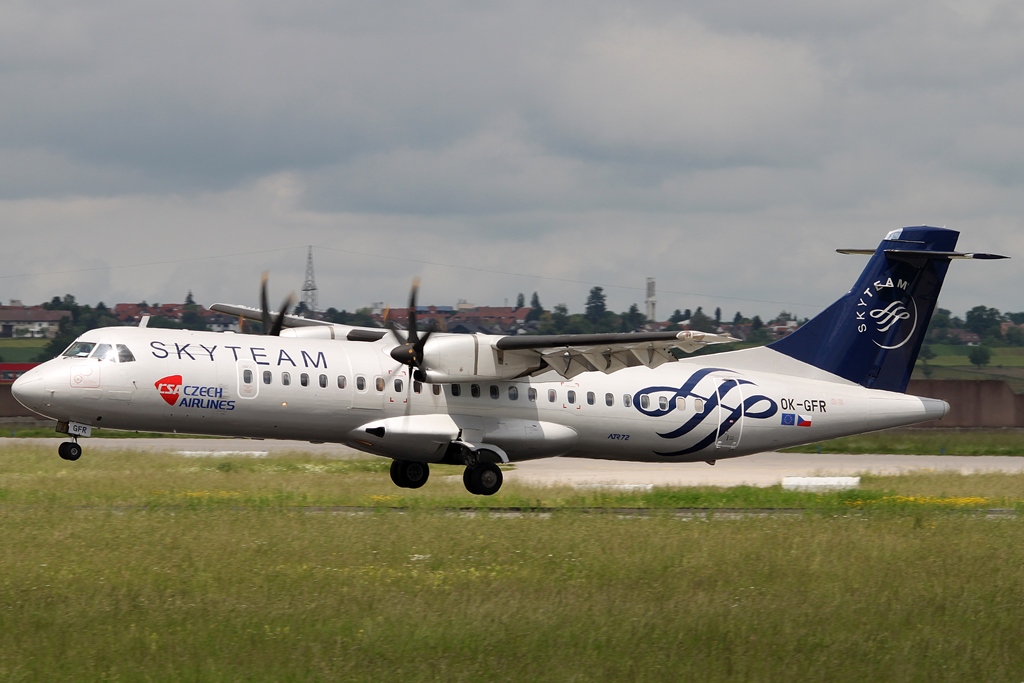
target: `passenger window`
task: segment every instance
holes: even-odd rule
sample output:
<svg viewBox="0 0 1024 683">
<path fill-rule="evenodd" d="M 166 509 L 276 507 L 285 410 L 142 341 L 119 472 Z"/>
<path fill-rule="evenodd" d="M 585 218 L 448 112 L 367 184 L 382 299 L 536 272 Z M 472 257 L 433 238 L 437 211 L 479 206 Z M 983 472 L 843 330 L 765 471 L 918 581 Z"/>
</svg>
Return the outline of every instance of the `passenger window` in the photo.
<svg viewBox="0 0 1024 683">
<path fill-rule="evenodd" d="M 414 381 L 413 387 L 414 393 L 418 394 L 422 393 L 422 382 L 418 381 Z"/>
<path fill-rule="evenodd" d="M 437 384 L 433 384 L 432 387 L 432 392 L 435 396 L 439 396 L 441 393 L 441 385 Z"/>
<path fill-rule="evenodd" d="M 471 396 L 475 398 L 480 398 L 480 386 L 477 384 L 471 384 Z"/>
<path fill-rule="evenodd" d="M 537 390 L 532 387 L 528 389 L 528 400 L 532 402 L 537 402 Z"/>
<path fill-rule="evenodd" d="M 361 376 L 356 376 L 356 387 L 358 391 L 366 391 L 366 382 L 365 377 Z"/>
<path fill-rule="evenodd" d="M 320 375 L 319 376 L 319 384 L 321 388 L 326 388 L 328 384 L 328 379 L 327 375 L 323 374 L 322 374 Z"/>
<path fill-rule="evenodd" d="M 113 347 L 108 344 L 99 344 L 94 352 L 93 357 L 102 360 L 107 360 L 114 361 L 115 357 Z"/>
<path fill-rule="evenodd" d="M 575 404 L 576 400 L 576 392 L 573 390 L 569 390 L 567 393 L 568 403 L 573 404 Z"/>
<path fill-rule="evenodd" d="M 282 386 L 289 386 L 291 381 L 290 372 L 284 371 L 281 376 Z"/>
<path fill-rule="evenodd" d="M 555 402 L 557 399 L 557 394 L 556 390 L 552 389 L 548 389 L 548 398 L 549 402 Z"/>
<path fill-rule="evenodd" d="M 518 400 L 518 394 L 519 396 L 518 388 L 514 386 L 510 386 L 508 390 L 508 396 L 510 400 Z"/>
<path fill-rule="evenodd" d="M 62 355 L 65 357 L 83 358 L 88 357 L 97 344 L 89 342 L 74 342 Z"/>
<path fill-rule="evenodd" d="M 268 370 L 263 372 L 263 383 L 269 385 L 272 381 L 272 372 Z"/>
<path fill-rule="evenodd" d="M 610 407 L 614 405 L 614 397 L 612 393 L 606 393 L 605 398 L 606 405 Z"/>
<path fill-rule="evenodd" d="M 664 411 L 668 409 L 668 398 L 663 396 L 659 397 L 659 406 L 660 410 Z"/>
<path fill-rule="evenodd" d="M 128 348 L 128 347 L 122 344 L 117 344 L 116 347 L 117 348 L 118 360 L 120 363 L 133 362 L 136 360 L 132 353 Z"/>
<path fill-rule="evenodd" d="M 649 409 L 650 405 L 649 395 L 645 394 L 640 398 L 640 404 L 642 409 Z"/>
<path fill-rule="evenodd" d="M 451 388 L 451 392 L 453 396 L 457 397 L 461 395 L 461 384 L 452 384 Z"/>
<path fill-rule="evenodd" d="M 624 394 L 623 397 L 623 405 L 628 408 L 632 406 L 632 399 L 630 395 L 628 394 Z"/>
<path fill-rule="evenodd" d="M 300 382 L 301 386 L 306 387 L 309 385 L 309 375 L 306 373 L 301 373 L 300 378 Z"/>
<path fill-rule="evenodd" d="M 499 387 L 495 385 L 490 385 L 489 391 L 491 399 L 498 399 L 500 394 Z"/>
<path fill-rule="evenodd" d="M 337 378 L 337 385 L 339 389 L 345 389 L 347 384 L 346 377 L 343 375 L 339 375 Z"/>
<path fill-rule="evenodd" d="M 704 403 L 703 399 L 697 398 L 694 401 L 694 410 L 698 413 L 704 413 Z"/>
<path fill-rule="evenodd" d="M 676 402 L 677 409 L 682 410 L 680 411 L 685 410 L 685 399 L 683 398 L 678 398 L 677 397 Z"/>
<path fill-rule="evenodd" d="M 397 377 L 394 381 L 394 389 L 396 393 L 402 392 L 403 388 L 403 381 Z"/>
<path fill-rule="evenodd" d="M 253 379 L 253 374 L 251 370 L 245 369 L 243 372 L 243 384 L 251 384 Z"/>
<path fill-rule="evenodd" d="M 587 403 L 590 405 L 594 405 L 596 400 L 595 393 L 593 392 L 588 392 L 587 395 Z"/>
<path fill-rule="evenodd" d="M 379 376 L 375 378 L 375 387 L 378 392 L 383 392 L 385 388 L 385 381 L 383 377 Z"/>
</svg>

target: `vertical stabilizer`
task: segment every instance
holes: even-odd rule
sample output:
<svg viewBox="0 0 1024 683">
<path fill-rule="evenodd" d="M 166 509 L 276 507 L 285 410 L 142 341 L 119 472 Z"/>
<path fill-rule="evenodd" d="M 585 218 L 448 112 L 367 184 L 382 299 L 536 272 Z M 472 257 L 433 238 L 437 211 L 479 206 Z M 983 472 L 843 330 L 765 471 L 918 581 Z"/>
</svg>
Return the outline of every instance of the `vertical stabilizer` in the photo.
<svg viewBox="0 0 1024 683">
<path fill-rule="evenodd" d="M 873 253 L 868 264 L 851 291 L 792 334 L 771 344 L 772 349 L 869 388 L 903 392 L 909 382 L 951 258 L 968 256 L 954 253 L 959 233 L 949 229 L 929 227 L 910 227 L 890 232 Z"/>
</svg>

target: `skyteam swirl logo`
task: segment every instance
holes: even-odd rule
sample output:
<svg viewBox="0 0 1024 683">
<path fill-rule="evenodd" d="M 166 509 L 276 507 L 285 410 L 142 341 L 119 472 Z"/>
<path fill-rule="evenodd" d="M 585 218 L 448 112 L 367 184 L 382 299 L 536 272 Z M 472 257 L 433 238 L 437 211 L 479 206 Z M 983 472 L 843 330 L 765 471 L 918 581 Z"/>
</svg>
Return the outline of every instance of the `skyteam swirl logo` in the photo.
<svg viewBox="0 0 1024 683">
<path fill-rule="evenodd" d="M 705 449 L 713 444 L 743 419 L 769 419 L 778 413 L 778 404 L 772 399 L 764 395 L 745 392 L 741 387 L 745 386 L 756 387 L 754 383 L 748 380 L 734 378 L 720 379 L 709 376 L 715 372 L 732 372 L 723 368 L 704 368 L 691 375 L 680 387 L 654 386 L 639 390 L 635 395 L 633 405 L 641 413 L 650 417 L 663 417 L 677 410 L 681 399 L 693 398 L 702 401 L 701 411 L 696 412 L 677 428 L 657 435 L 668 440 L 680 439 L 696 434 L 697 438 L 690 446 L 677 450 L 655 452 L 662 456 L 675 456 L 691 454 Z M 658 402 L 648 401 L 652 407 L 644 408 L 644 398 L 657 394 Z"/>
<path fill-rule="evenodd" d="M 911 293 L 911 277 L 893 277 L 891 274 L 875 281 L 860 293 L 853 310 L 858 332 L 862 334 L 868 332 L 877 337 L 882 337 L 882 341 L 872 339 L 873 343 L 881 349 L 892 350 L 904 346 L 914 335 L 918 320 L 918 310 L 916 302 Z"/>
</svg>

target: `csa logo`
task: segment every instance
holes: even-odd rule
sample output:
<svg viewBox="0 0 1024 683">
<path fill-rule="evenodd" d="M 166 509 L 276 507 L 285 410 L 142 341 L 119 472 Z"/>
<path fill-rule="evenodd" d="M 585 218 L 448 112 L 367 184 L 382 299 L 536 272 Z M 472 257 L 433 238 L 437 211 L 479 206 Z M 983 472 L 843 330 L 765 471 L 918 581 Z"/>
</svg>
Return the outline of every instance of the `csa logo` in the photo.
<svg viewBox="0 0 1024 683">
<path fill-rule="evenodd" d="M 182 375 L 174 375 L 162 378 L 155 383 L 155 387 L 160 395 L 169 405 L 174 406 L 179 398 L 182 381 Z"/>
</svg>

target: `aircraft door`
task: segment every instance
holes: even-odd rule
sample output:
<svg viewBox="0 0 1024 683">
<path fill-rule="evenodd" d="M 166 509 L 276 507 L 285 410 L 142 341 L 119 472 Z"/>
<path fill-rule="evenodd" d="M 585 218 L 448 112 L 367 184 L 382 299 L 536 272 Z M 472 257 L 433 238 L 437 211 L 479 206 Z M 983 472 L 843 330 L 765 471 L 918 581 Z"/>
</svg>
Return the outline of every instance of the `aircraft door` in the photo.
<svg viewBox="0 0 1024 683">
<path fill-rule="evenodd" d="M 237 374 L 238 396 L 243 399 L 252 399 L 257 397 L 259 391 L 258 368 L 255 362 L 248 360 L 239 360 L 236 364 Z"/>
<path fill-rule="evenodd" d="M 716 394 L 718 406 L 718 426 L 716 436 L 716 449 L 735 449 L 739 444 L 742 436 L 744 412 L 744 398 L 741 383 L 735 378 L 717 378 L 716 385 Z"/>
<path fill-rule="evenodd" d="M 347 410 L 352 408 L 355 389 L 355 379 L 352 374 L 352 364 L 344 347 L 332 350 L 331 363 L 332 372 L 329 376 L 329 381 L 334 383 L 329 395 L 337 394 L 338 399 L 331 402 Z"/>
</svg>

